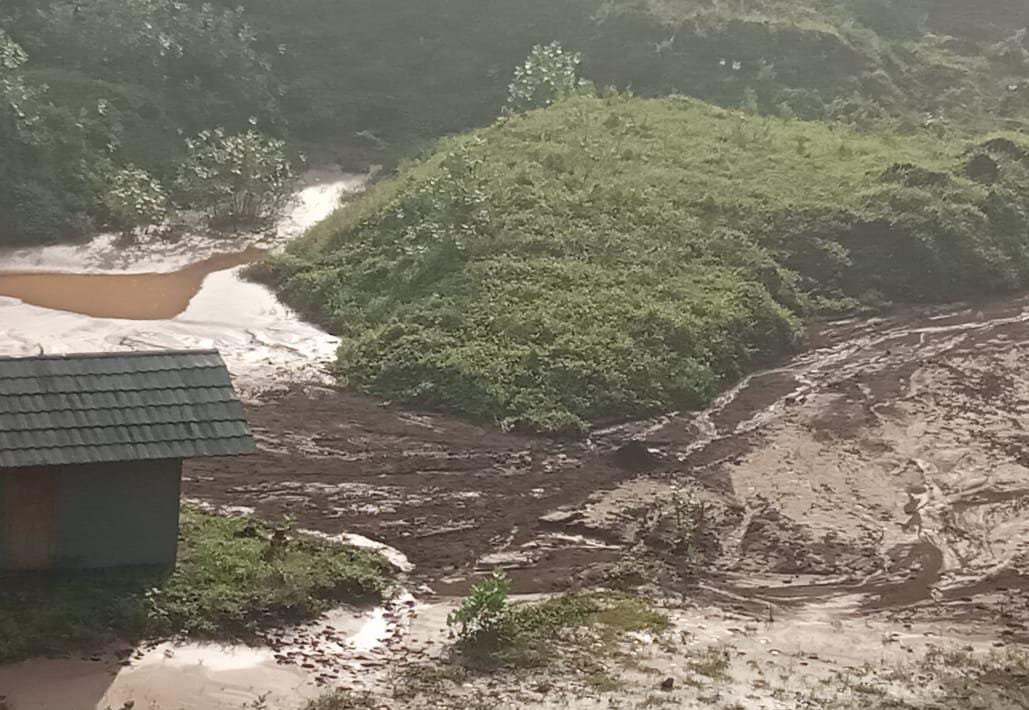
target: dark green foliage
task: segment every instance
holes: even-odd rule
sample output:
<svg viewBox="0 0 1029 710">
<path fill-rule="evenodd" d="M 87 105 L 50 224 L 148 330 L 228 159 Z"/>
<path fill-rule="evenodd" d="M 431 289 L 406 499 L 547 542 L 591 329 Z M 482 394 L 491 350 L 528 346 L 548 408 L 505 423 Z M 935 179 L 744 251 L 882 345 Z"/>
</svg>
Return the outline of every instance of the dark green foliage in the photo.
<svg viewBox="0 0 1029 710">
<path fill-rule="evenodd" d="M 278 88 L 272 80 L 268 61 L 255 50 L 255 38 L 238 10 L 222 10 L 210 5 L 193 6 L 176 0 L 59 0 L 42 4 L 4 3 L 0 10 L 0 177 L 0 210 L 4 214 L 0 244 L 54 241 L 82 236 L 100 221 L 122 229 L 139 218 L 103 201 L 110 184 L 131 164 L 150 173 L 159 180 L 169 178 L 186 149 L 182 136 L 218 126 L 244 127 L 251 116 L 272 127 L 279 123 Z M 15 41 L 19 49 L 16 55 L 9 49 Z"/>
<path fill-rule="evenodd" d="M 1029 23 L 1022 0 L 988 0 L 972 3 L 947 0 L 459 0 L 294 0 L 241 0 L 268 54 L 284 48 L 274 65 L 287 89 L 284 110 L 297 137 L 340 145 L 342 157 L 353 159 L 403 155 L 439 136 L 490 122 L 503 102 L 511 68 L 522 62 L 532 46 L 559 41 L 567 51 L 582 54 L 582 77 L 602 87 L 610 85 L 650 97 L 682 92 L 727 107 L 739 107 L 752 91 L 761 112 L 919 130 L 929 114 L 952 130 L 1025 126 L 1029 108 L 1029 83 L 1012 92 L 1008 86 L 1029 79 L 1025 71 L 991 58 L 989 48 Z M 239 0 L 219 0 L 228 8 Z"/>
<path fill-rule="evenodd" d="M 263 131 L 292 138 L 292 146 L 360 165 L 406 156 L 440 136 L 491 122 L 505 101 L 510 71 L 535 46 L 557 41 L 582 60 L 583 79 L 652 97 L 678 93 L 762 113 L 904 130 L 964 134 L 972 130 L 1025 130 L 1029 113 L 1029 70 L 1022 28 L 1028 21 L 1023 0 L 844 0 L 377 0 L 58 0 L 42 3 L 8 0 L 0 8 L 0 25 L 27 49 L 26 82 L 43 92 L 40 142 L 13 144 L 0 124 L 0 205 L 8 216 L 0 241 L 41 241 L 77 236 L 106 216 L 96 207 L 108 169 L 133 164 L 167 183 L 184 151 L 182 137 L 221 127 L 233 134 L 256 116 Z"/>
<path fill-rule="evenodd" d="M 801 314 L 829 303 L 947 300 L 1024 284 L 1029 273 L 1029 172 L 1017 148 L 1027 141 L 1011 133 L 984 144 L 999 166 L 999 179 L 987 186 L 965 177 L 965 145 L 935 139 L 869 135 L 829 125 L 747 116 L 686 99 L 647 100 L 619 97 L 572 98 L 549 109 L 503 120 L 488 129 L 444 142 L 432 157 L 408 167 L 318 228 L 264 271 L 290 301 L 332 322 L 344 337 L 338 365 L 345 382 L 378 395 L 515 427 L 561 432 L 582 430 L 592 423 L 702 405 L 752 366 L 791 349 Z"/>
<path fill-rule="evenodd" d="M 0 584 L 0 664 L 33 655 L 62 652 L 74 648 L 94 649 L 114 641 L 132 641 L 182 635 L 206 639 L 251 640 L 260 628 L 311 619 L 344 601 L 377 599 L 386 588 L 390 574 L 388 564 L 377 555 L 298 535 L 280 547 L 269 541 L 269 529 L 241 518 L 226 518 L 185 509 L 183 515 L 178 567 L 174 572 L 94 572 L 48 577 L 5 577 Z"/>
</svg>

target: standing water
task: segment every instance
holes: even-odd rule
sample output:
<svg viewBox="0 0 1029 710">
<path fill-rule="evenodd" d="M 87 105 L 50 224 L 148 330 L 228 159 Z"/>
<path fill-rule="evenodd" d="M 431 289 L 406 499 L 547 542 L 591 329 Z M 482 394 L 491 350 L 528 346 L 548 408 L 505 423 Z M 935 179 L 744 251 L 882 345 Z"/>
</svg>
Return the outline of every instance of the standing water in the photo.
<svg viewBox="0 0 1029 710">
<path fill-rule="evenodd" d="M 301 320 L 265 287 L 241 279 L 241 268 L 282 247 L 337 208 L 343 195 L 363 189 L 367 176 L 321 171 L 307 175 L 290 213 L 279 223 L 274 235 L 249 234 L 222 240 L 191 234 L 173 243 L 155 241 L 124 248 L 115 235 L 102 235 L 84 245 L 62 245 L 0 252 L 0 317 L 5 335 L 0 341 L 0 356 L 152 349 L 218 348 L 243 391 L 275 381 L 320 380 L 339 346 L 336 338 Z"/>
<path fill-rule="evenodd" d="M 162 320 L 174 318 L 184 312 L 210 274 L 255 262 L 268 252 L 264 249 L 250 247 L 240 252 L 215 255 L 173 272 L 132 274 L 114 273 L 98 273 L 94 274 L 47 272 L 30 273 L 0 272 L 0 297 L 14 298 L 26 304 L 100 318 L 143 320 Z"/>
</svg>

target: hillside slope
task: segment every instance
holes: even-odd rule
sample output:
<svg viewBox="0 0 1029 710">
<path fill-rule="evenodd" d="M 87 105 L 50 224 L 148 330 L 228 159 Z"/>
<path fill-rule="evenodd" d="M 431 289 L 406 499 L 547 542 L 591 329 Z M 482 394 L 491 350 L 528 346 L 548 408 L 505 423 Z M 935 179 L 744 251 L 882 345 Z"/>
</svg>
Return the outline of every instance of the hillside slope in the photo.
<svg viewBox="0 0 1029 710">
<path fill-rule="evenodd" d="M 793 345 L 803 313 L 869 302 L 947 299 L 1025 284 L 1029 276 L 1029 153 L 1021 140 L 998 136 L 981 147 L 923 137 L 874 136 L 819 123 L 757 117 L 686 99 L 650 100 L 613 96 L 573 99 L 443 143 L 432 157 L 408 167 L 320 226 L 262 272 L 289 301 L 333 324 L 344 337 L 339 369 L 346 382 L 370 393 L 515 427 L 556 431 L 581 430 L 593 422 L 701 405 L 753 364 L 781 354 Z"/>
</svg>

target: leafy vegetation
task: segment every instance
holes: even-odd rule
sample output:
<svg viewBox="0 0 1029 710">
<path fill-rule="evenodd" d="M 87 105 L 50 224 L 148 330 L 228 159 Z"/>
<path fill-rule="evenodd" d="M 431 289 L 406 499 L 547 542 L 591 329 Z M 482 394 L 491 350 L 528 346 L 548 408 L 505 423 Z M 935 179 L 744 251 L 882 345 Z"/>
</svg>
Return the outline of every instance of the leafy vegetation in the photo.
<svg viewBox="0 0 1029 710">
<path fill-rule="evenodd" d="M 1028 141 L 1012 133 L 979 143 L 861 132 L 827 124 L 749 115 L 678 97 L 653 101 L 612 94 L 604 98 L 573 97 L 550 108 L 501 120 L 490 128 L 445 141 L 432 156 L 411 165 L 311 232 L 307 238 L 262 271 L 288 300 L 330 323 L 343 337 L 338 366 L 344 382 L 377 395 L 513 427 L 550 431 L 582 431 L 595 422 L 703 405 L 747 369 L 791 349 L 804 313 L 850 308 L 862 302 L 945 300 L 1024 284 L 1029 273 Z M 977 161 L 994 170 L 972 170 Z"/>
<path fill-rule="evenodd" d="M 498 640 L 507 632 L 510 621 L 510 610 L 508 599 L 511 584 L 505 574 L 496 570 L 491 576 L 473 586 L 469 595 L 462 602 L 458 609 L 448 615 L 447 624 L 451 627 L 457 627 L 459 637 L 465 642 L 474 642 L 484 639 Z"/>
<path fill-rule="evenodd" d="M 347 690 L 335 690 L 309 702 L 304 706 L 303 710 L 368 710 L 381 705 L 368 693 L 356 692 Z"/>
<path fill-rule="evenodd" d="M 179 167 L 176 188 L 182 202 L 205 211 L 211 223 L 217 225 L 261 225 L 269 222 L 281 213 L 291 198 L 295 185 L 295 175 L 287 155 L 285 141 L 270 138 L 254 130 L 228 136 L 220 128 L 210 132 L 204 132 L 186 142 L 189 154 Z"/>
<path fill-rule="evenodd" d="M 130 165 L 118 170 L 111 175 L 106 194 L 102 198 L 102 204 L 107 216 L 108 223 L 122 230 L 126 235 L 131 235 L 137 230 L 160 224 L 168 215 L 169 201 L 164 188 L 145 171 Z"/>
<path fill-rule="evenodd" d="M 246 130 L 252 116 L 269 135 L 290 140 L 291 149 L 310 147 L 361 164 L 408 155 L 444 134 L 490 123 L 506 101 L 506 74 L 536 44 L 544 54 L 556 39 L 565 59 L 580 60 L 585 79 L 649 97 L 683 93 L 726 107 L 893 130 L 962 135 L 974 130 L 1025 130 L 1029 107 L 1024 6 L 1017 0 L 981 0 L 973 11 L 953 0 L 890 2 L 886 0 L 615 0 L 440 0 L 367 2 L 356 0 L 131 0 L 7 0 L 0 9 L 0 32 L 5 33 L 4 93 L 16 84 L 26 91 L 17 104 L 27 120 L 0 117 L 0 206 L 7 218 L 1 242 L 50 241 L 82 235 L 109 218 L 101 199 L 112 174 L 133 165 L 168 187 L 188 149 L 181 138 L 222 127 L 229 136 Z"/>
<path fill-rule="evenodd" d="M 613 635 L 607 641 L 613 642 L 616 635 L 638 631 L 661 631 L 669 625 L 667 617 L 653 609 L 650 604 L 639 598 L 585 594 L 572 594 L 553 597 L 537 602 L 512 603 L 509 599 L 510 582 L 504 573 L 498 571 L 475 585 L 448 619 L 448 625 L 457 628 L 456 650 L 461 665 L 468 668 L 487 669 L 508 665 L 527 666 L 542 664 L 553 655 L 562 631 L 579 627 L 596 627 Z"/>
<path fill-rule="evenodd" d="M 1025 127 L 1029 89 L 1024 71 L 990 53 L 993 45 L 1014 37 L 1027 21 L 1021 0 L 981 0 L 973 5 L 955 0 L 527 0 L 382 0 L 373 4 L 356 0 L 241 0 L 267 54 L 276 53 L 275 72 L 286 89 L 282 107 L 297 138 L 338 147 L 341 158 L 381 160 L 382 154 L 405 156 L 438 136 L 489 123 L 505 100 L 506 76 L 533 46 L 558 41 L 571 54 L 581 54 L 584 76 L 601 87 L 610 85 L 645 96 L 685 93 L 728 108 L 750 105 L 763 112 L 919 131 L 928 125 L 948 132 Z M 239 0 L 217 0 L 230 8 Z"/>
<path fill-rule="evenodd" d="M 567 53 L 557 41 L 545 46 L 539 44 L 533 48 L 524 64 L 516 68 L 514 79 L 510 85 L 506 109 L 510 112 L 517 113 L 552 105 L 555 101 L 570 96 L 581 88 L 578 68 L 582 59 L 581 54 Z"/>
<path fill-rule="evenodd" d="M 243 519 L 211 515 L 187 508 L 183 512 L 178 568 L 172 571 L 106 572 L 47 577 L 10 577 L 0 587 L 0 663 L 82 647 L 93 648 L 114 641 L 133 641 L 181 635 L 205 639 L 253 639 L 260 628 L 312 619 L 342 601 L 377 599 L 389 585 L 390 566 L 378 556 Z"/>
<path fill-rule="evenodd" d="M 168 0 L 58 0 L 46 3 L 9 0 L 0 9 L 0 151 L 5 156 L 0 169 L 0 208 L 5 216 L 0 244 L 55 241 L 80 236 L 102 223 L 127 230 L 156 215 L 156 184 L 169 182 L 186 150 L 182 136 L 223 125 L 228 130 L 243 128 L 250 116 L 273 128 L 282 123 L 278 108 L 279 90 L 272 77 L 268 60 L 255 49 L 256 40 L 239 10 Z M 108 197 L 112 184 L 122 195 Z"/>
</svg>

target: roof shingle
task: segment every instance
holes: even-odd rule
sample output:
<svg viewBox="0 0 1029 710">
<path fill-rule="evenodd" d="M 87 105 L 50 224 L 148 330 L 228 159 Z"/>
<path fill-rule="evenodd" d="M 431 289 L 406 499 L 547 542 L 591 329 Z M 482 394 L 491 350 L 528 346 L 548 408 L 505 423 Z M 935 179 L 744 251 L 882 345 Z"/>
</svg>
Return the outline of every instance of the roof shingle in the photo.
<svg viewBox="0 0 1029 710">
<path fill-rule="evenodd" d="M 0 358 L 0 468 L 12 468 L 174 458 L 186 458 L 246 454 L 256 449 L 241 405 L 234 391 L 225 365 L 218 351 L 162 351 L 39 357 L 14 359 Z"/>
</svg>

